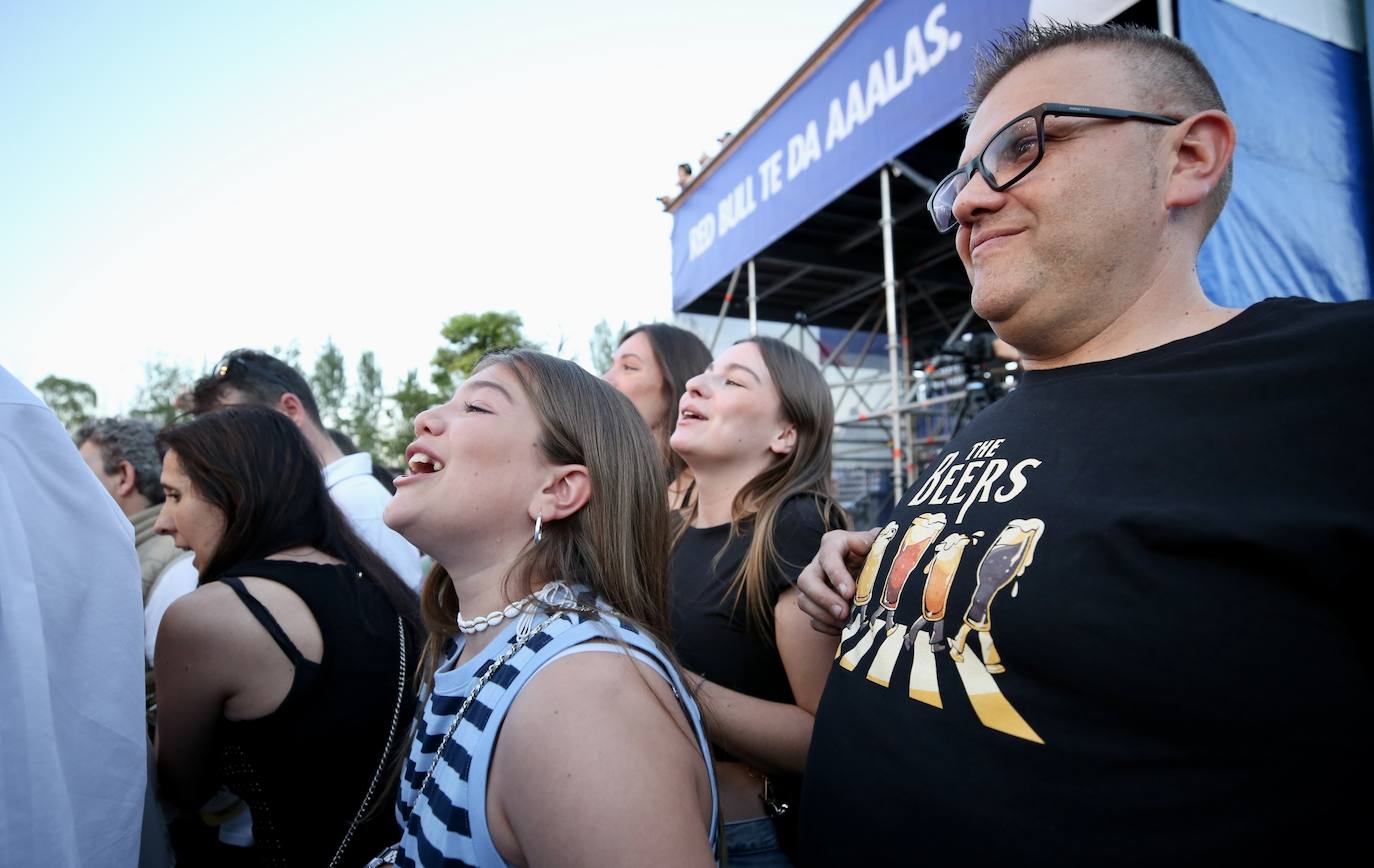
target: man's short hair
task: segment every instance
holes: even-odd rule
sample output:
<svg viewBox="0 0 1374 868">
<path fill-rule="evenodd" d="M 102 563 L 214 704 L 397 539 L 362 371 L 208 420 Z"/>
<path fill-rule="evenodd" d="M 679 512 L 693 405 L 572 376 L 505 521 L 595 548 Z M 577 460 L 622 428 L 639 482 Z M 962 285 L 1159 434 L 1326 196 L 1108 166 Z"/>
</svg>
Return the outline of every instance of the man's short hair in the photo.
<svg viewBox="0 0 1374 868">
<path fill-rule="evenodd" d="M 1109 107 L 1148 110 L 1183 117 L 1207 110 L 1227 111 L 1218 87 L 1198 55 L 1184 43 L 1156 30 L 1134 24 L 1092 24 L 1049 22 L 1017 26 L 1004 31 L 999 39 L 978 51 L 965 117 L 968 124 L 995 85 L 1017 66 L 1036 56 L 1060 48 L 1103 48 L 1119 52 L 1131 64 L 1137 85 L 1137 98 L 1151 100 L 1150 104 Z M 1210 231 L 1225 204 L 1231 187 L 1232 168 L 1229 164 L 1205 202 L 1206 230 Z"/>
<path fill-rule="evenodd" d="M 238 391 L 252 404 L 275 408 L 283 394 L 291 393 L 295 395 L 309 416 L 318 426 L 323 427 L 317 404 L 310 387 L 298 370 L 267 353 L 250 349 L 236 349 L 226 354 L 207 375 L 197 380 L 191 391 L 192 413 L 198 415 L 214 410 L 221 405 L 225 390 L 231 388 Z"/>
<path fill-rule="evenodd" d="M 128 461 L 133 468 L 137 490 L 153 504 L 161 504 L 165 497 L 160 481 L 162 456 L 156 444 L 157 426 L 146 420 L 110 417 L 84 423 L 75 431 L 74 440 L 78 448 L 89 440 L 101 451 L 103 471 L 108 474 L 116 473 L 121 462 Z"/>
<path fill-rule="evenodd" d="M 678 169 L 682 170 L 689 176 L 693 175 L 693 171 L 691 165 L 687 163 L 681 163 L 678 165 Z"/>
</svg>

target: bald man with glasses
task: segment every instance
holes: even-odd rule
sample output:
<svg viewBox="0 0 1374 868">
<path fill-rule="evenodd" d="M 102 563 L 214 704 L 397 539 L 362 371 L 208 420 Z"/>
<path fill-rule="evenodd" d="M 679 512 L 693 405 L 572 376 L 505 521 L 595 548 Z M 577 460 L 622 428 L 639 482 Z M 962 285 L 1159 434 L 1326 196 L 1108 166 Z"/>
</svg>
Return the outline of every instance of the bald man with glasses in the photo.
<svg viewBox="0 0 1374 868">
<path fill-rule="evenodd" d="M 1374 331 L 1374 303 L 1324 304 L 1298 298 L 1268 299 L 1243 310 L 1221 308 L 1207 298 L 1195 272 L 1198 250 L 1226 204 L 1236 132 L 1211 76 L 1191 49 L 1152 30 L 1051 24 L 1012 32 L 983 57 L 976 72 L 961 164 L 937 185 L 928 206 L 937 229 L 949 233 L 971 280 L 973 309 L 1021 354 L 1026 372 L 1022 386 L 965 426 L 901 499 L 893 516 L 901 533 L 936 514 L 944 526 L 909 573 L 886 617 L 851 602 L 860 570 L 885 585 L 897 551 L 871 545 L 878 531 L 830 533 L 797 584 L 814 627 L 842 639 L 817 715 L 802 802 L 802 849 L 808 864 L 1180 864 L 1308 858 L 1349 851 L 1358 839 L 1363 801 L 1342 795 L 1372 770 L 1365 723 L 1371 702 L 1370 657 L 1359 623 L 1368 596 L 1364 554 L 1374 551 L 1374 461 L 1366 444 L 1374 422 L 1370 365 L 1354 365 Z"/>
</svg>

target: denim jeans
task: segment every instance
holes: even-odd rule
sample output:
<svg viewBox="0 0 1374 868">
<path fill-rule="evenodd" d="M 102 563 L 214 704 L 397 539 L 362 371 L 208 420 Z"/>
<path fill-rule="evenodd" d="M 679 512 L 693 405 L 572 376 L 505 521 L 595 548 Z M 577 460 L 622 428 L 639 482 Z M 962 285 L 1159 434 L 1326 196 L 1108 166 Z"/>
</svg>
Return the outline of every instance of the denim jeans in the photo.
<svg viewBox="0 0 1374 868">
<path fill-rule="evenodd" d="M 792 864 L 780 848 L 772 822 L 768 817 L 761 817 L 756 819 L 724 823 L 724 833 L 730 868 L 792 868 Z"/>
</svg>

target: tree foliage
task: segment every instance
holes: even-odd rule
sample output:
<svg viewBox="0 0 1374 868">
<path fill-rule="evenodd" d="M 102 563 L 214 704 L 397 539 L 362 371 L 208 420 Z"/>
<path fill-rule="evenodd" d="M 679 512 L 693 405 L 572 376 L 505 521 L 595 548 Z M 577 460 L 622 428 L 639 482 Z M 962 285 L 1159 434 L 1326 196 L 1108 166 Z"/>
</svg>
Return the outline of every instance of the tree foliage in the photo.
<svg viewBox="0 0 1374 868">
<path fill-rule="evenodd" d="M 420 383 L 417 370 L 411 369 L 395 391 L 389 395 L 392 405 L 392 417 L 391 434 L 384 439 L 379 449 L 379 457 L 390 466 L 401 467 L 405 465 L 404 450 L 414 438 L 414 419 L 421 412 L 444 401 L 446 397 L 429 390 Z"/>
<path fill-rule="evenodd" d="M 361 354 L 357 367 L 357 375 L 351 398 L 348 428 L 353 439 L 361 451 L 374 453 L 381 444 L 382 428 L 385 421 L 383 407 L 386 397 L 383 386 L 382 375 L 372 351 L 366 351 Z"/>
<path fill-rule="evenodd" d="M 162 426 L 171 424 L 187 409 L 183 398 L 194 383 L 195 375 L 191 368 L 162 361 L 154 361 L 143 364 L 145 378 L 144 383 L 139 387 L 129 413 L 132 417 L 146 419 Z"/>
<path fill-rule="evenodd" d="M 303 378 L 308 376 L 300 362 L 300 349 L 297 341 L 293 339 L 285 345 L 273 345 L 268 353 L 274 357 L 295 369 Z"/>
<path fill-rule="evenodd" d="M 313 372 L 308 379 L 323 421 L 328 428 L 341 428 L 341 410 L 347 397 L 347 379 L 344 356 L 332 339 L 328 339 L 314 363 Z"/>
<path fill-rule="evenodd" d="M 590 341 L 590 359 L 595 372 L 603 374 L 611 369 L 614 352 L 618 345 L 619 337 L 629 330 L 628 323 L 623 321 L 618 330 L 613 330 L 605 319 L 601 319 L 594 327 Z"/>
<path fill-rule="evenodd" d="M 85 382 L 49 375 L 35 385 L 40 397 L 57 416 L 68 431 L 73 431 L 82 424 L 93 418 L 97 401 L 97 394 L 94 388 Z"/>
<path fill-rule="evenodd" d="M 431 380 L 439 394 L 450 395 L 486 352 L 499 348 L 534 347 L 522 334 L 523 319 L 516 313 L 491 311 L 478 314 L 458 314 L 448 319 L 440 331 L 447 344 L 439 348 L 433 356 Z"/>
</svg>

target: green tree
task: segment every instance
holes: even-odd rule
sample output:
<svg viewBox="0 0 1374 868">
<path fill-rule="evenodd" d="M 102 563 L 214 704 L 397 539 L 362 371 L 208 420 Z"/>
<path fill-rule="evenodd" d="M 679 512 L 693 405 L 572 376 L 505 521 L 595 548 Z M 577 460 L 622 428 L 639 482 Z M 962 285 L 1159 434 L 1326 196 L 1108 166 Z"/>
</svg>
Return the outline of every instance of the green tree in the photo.
<svg viewBox="0 0 1374 868">
<path fill-rule="evenodd" d="M 383 404 L 386 398 L 383 387 L 382 375 L 372 351 L 364 351 L 360 357 L 357 368 L 357 377 L 351 398 L 349 430 L 354 441 L 363 452 L 373 453 L 381 444 L 381 432 L 383 421 Z"/>
<path fill-rule="evenodd" d="M 441 329 L 441 335 L 448 344 L 439 348 L 433 356 L 431 380 L 438 393 L 447 396 L 455 390 L 458 383 L 469 374 L 482 355 L 492 349 L 536 346 L 525 339 L 522 330 L 523 320 L 517 313 L 490 311 L 479 314 L 459 314 L 450 318 Z"/>
<path fill-rule="evenodd" d="M 85 382 L 49 375 L 35 385 L 38 394 L 69 431 L 73 431 L 82 424 L 93 418 L 97 401 L 97 394 L 94 388 Z"/>
<path fill-rule="evenodd" d="M 139 387 L 130 410 L 130 416 L 149 420 L 164 426 L 172 423 L 185 409 L 182 399 L 194 382 L 195 374 L 190 368 L 161 361 L 143 363 L 145 382 Z"/>
<path fill-rule="evenodd" d="M 441 396 L 426 388 L 420 383 L 417 371 L 412 369 L 389 397 L 392 403 L 392 418 L 391 434 L 380 443 L 377 456 L 390 467 L 405 467 L 404 450 L 414 438 L 414 419 L 421 412 L 446 400 L 446 396 Z"/>
<path fill-rule="evenodd" d="M 614 352 L 618 345 L 619 337 L 629 330 L 628 323 L 623 321 L 619 329 L 613 332 L 607 320 L 603 319 L 594 326 L 590 342 L 590 359 L 594 370 L 602 375 L 612 367 Z"/>
<path fill-rule="evenodd" d="M 327 427 L 339 429 L 341 422 L 340 413 L 347 395 L 347 382 L 344 355 L 329 338 L 315 361 L 313 372 L 309 378 L 309 382 L 320 411 L 321 417 Z"/>
</svg>

